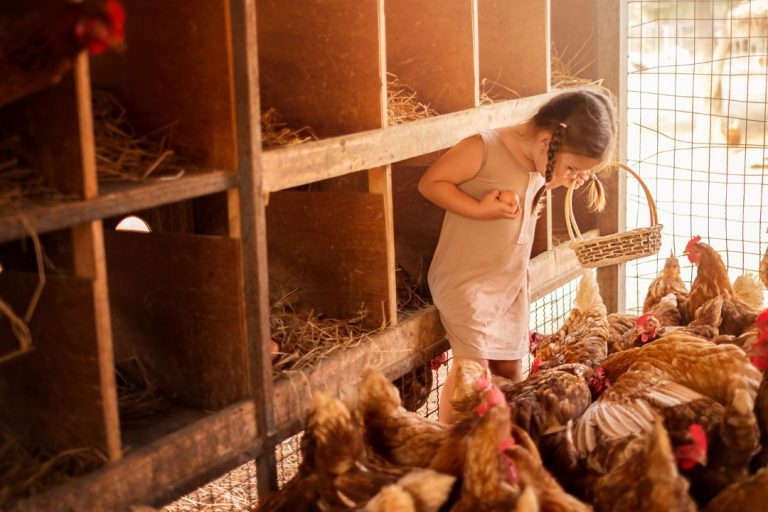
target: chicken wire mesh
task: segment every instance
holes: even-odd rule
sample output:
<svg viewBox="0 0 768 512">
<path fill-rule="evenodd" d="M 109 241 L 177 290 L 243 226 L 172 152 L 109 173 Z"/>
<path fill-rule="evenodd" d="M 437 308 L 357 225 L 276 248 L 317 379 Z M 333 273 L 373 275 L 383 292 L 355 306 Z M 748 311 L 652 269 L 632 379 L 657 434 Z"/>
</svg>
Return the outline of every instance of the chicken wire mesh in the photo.
<svg viewBox="0 0 768 512">
<path fill-rule="evenodd" d="M 658 255 L 627 263 L 627 310 L 639 310 L 648 286 L 671 252 L 681 256 L 688 240 L 698 234 L 722 255 L 732 280 L 744 272 L 757 272 L 767 238 L 768 217 L 763 206 L 768 198 L 766 147 L 768 32 L 768 0 L 736 1 L 697 0 L 693 1 L 666 1 L 630 0 L 628 4 L 628 91 L 627 106 L 628 128 L 628 163 L 639 172 L 653 192 L 658 208 L 659 222 L 664 225 L 661 250 Z M 648 215 L 644 197 L 635 180 L 629 180 L 627 187 L 627 228 L 648 226 Z M 696 271 L 684 256 L 679 257 L 683 279 L 690 283 Z"/>
<path fill-rule="evenodd" d="M 256 466 L 255 461 L 249 461 L 163 508 L 164 512 L 221 511 L 247 511 L 256 509 L 258 499 Z M 396 381 L 404 404 L 408 404 L 408 408 L 425 417 L 437 419 L 439 397 L 452 361 L 451 351 L 447 351 L 447 360 L 439 364 L 434 362 L 408 373 Z M 572 307 L 579 279 L 572 281 L 535 301 L 531 306 L 530 330 L 546 333 L 554 332 L 564 322 Z M 301 432 L 277 445 L 276 450 L 278 484 L 282 487 L 295 475 L 301 462 Z M 527 358 L 523 363 L 523 370 L 526 375 L 530 368 L 531 358 Z"/>
</svg>

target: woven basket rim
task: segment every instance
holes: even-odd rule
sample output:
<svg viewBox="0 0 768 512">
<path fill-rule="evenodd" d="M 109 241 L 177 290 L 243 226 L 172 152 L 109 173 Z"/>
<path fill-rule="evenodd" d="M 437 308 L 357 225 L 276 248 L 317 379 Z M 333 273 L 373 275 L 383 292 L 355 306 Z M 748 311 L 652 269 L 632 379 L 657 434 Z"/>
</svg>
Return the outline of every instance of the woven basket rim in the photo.
<svg viewBox="0 0 768 512">
<path fill-rule="evenodd" d="M 661 224 L 656 224 L 649 227 L 643 227 L 607 235 L 584 239 L 574 239 L 570 241 L 570 247 L 586 247 L 590 246 L 603 245 L 607 243 L 626 238 L 637 238 L 652 233 L 662 231 L 663 225 Z"/>
</svg>

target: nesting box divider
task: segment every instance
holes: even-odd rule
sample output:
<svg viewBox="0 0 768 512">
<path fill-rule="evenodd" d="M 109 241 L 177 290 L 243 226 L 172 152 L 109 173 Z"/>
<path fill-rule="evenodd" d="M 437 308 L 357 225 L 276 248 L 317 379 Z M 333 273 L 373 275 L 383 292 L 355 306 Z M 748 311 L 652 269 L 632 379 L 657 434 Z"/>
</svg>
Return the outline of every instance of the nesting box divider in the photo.
<svg viewBox="0 0 768 512">
<path fill-rule="evenodd" d="M 126 361 L 133 357 L 139 359 L 163 396 L 173 406 L 158 417 L 137 422 L 135 426 L 123 426 L 123 439 L 140 445 L 199 418 L 206 412 L 215 411 L 248 397 L 248 376 L 242 304 L 242 282 L 239 240 L 227 237 L 110 231 L 105 236 L 109 276 L 109 286 L 116 362 Z"/>
</svg>

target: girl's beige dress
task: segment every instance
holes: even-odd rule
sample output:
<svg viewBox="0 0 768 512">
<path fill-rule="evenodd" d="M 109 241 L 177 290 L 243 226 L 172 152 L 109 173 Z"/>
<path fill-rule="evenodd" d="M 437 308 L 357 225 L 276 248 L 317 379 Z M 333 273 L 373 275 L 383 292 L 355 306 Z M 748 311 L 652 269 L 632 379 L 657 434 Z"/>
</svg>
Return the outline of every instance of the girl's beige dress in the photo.
<svg viewBox="0 0 768 512">
<path fill-rule="evenodd" d="M 515 219 L 475 220 L 446 211 L 438 244 L 429 271 L 428 280 L 433 299 L 440 313 L 454 356 L 495 360 L 520 360 L 528 354 L 529 292 L 528 266 L 537 217 L 531 211 L 531 203 L 536 192 L 544 183 L 544 177 L 527 169 L 512 155 L 494 130 L 480 132 L 485 148 L 483 162 L 477 175 L 458 186 L 462 191 L 479 200 L 492 190 L 514 190 L 520 197 L 522 214 Z"/>
</svg>

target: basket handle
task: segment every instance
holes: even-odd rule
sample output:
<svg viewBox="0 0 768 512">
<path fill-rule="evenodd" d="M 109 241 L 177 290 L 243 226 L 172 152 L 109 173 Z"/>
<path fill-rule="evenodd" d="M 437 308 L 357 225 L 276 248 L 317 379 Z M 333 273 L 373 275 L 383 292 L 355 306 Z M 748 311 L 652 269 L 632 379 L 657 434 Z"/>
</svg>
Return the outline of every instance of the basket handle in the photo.
<svg viewBox="0 0 768 512">
<path fill-rule="evenodd" d="M 566 228 L 571 239 L 583 240 L 583 236 L 578 227 L 573 210 L 572 200 L 576 182 L 572 182 L 568 189 L 565 200 L 565 212 Z M 636 172 L 626 165 L 620 162 L 612 162 L 611 167 L 618 167 L 626 171 L 637 179 L 644 191 L 649 206 L 650 218 L 650 225 L 653 226 L 658 224 L 657 212 L 655 203 L 650 191 L 645 183 Z"/>
</svg>

